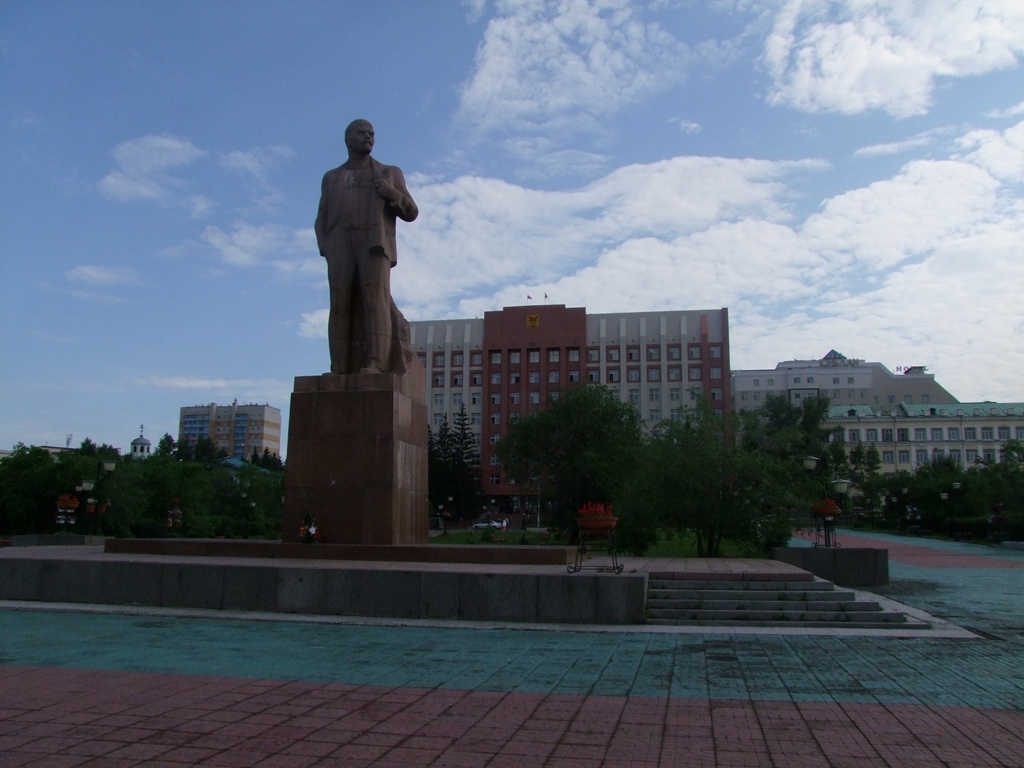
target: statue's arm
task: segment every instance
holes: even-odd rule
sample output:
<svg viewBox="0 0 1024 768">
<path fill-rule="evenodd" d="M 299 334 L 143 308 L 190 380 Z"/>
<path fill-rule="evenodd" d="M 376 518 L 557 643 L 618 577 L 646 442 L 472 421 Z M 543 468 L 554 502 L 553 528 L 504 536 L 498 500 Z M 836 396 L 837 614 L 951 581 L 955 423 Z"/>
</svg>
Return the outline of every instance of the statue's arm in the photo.
<svg viewBox="0 0 1024 768">
<path fill-rule="evenodd" d="M 418 208 L 406 186 L 403 173 L 399 168 L 392 166 L 390 170 L 391 185 L 394 190 L 394 195 L 388 199 L 388 203 L 395 211 L 399 218 L 407 222 L 413 222 L 418 217 Z"/>
<path fill-rule="evenodd" d="M 318 210 L 314 226 L 319 252 L 324 257 L 324 247 L 326 239 L 326 235 L 328 206 L 328 174 L 325 174 L 322 183 L 322 187 Z"/>
</svg>

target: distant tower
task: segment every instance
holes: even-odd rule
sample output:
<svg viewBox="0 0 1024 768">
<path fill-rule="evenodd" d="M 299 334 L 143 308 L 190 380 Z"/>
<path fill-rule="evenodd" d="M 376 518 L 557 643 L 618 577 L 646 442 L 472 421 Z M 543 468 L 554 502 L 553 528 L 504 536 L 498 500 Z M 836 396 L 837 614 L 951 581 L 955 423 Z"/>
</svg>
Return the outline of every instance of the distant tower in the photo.
<svg viewBox="0 0 1024 768">
<path fill-rule="evenodd" d="M 143 436 L 144 429 L 144 425 L 140 425 L 140 436 L 131 442 L 131 456 L 134 458 L 139 458 L 146 459 L 151 453 L 151 442 Z"/>
</svg>

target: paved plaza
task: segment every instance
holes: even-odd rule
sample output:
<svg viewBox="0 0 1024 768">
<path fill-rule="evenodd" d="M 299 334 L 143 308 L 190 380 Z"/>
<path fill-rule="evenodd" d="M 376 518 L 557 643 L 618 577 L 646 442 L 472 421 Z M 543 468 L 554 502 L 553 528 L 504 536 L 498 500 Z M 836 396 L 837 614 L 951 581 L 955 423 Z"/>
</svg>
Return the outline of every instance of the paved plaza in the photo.
<svg viewBox="0 0 1024 768">
<path fill-rule="evenodd" d="M 230 615 L 199 612 L 3 604 L 0 608 L 0 768 L 8 766 L 468 766 L 964 766 L 1024 766 L 1024 553 L 980 545 L 842 532 L 844 546 L 889 546 L 891 584 L 878 592 L 974 632 L 899 637 L 885 631 L 796 634 L 791 630 L 740 634 L 720 629 L 529 627 L 414 622 L 372 623 L 349 619 Z"/>
</svg>

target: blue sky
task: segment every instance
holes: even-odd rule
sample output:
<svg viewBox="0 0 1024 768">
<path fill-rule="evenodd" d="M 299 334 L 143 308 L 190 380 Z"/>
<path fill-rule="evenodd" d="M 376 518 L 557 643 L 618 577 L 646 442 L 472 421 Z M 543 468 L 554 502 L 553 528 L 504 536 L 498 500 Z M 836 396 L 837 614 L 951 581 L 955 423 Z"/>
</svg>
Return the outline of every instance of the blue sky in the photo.
<svg viewBox="0 0 1024 768">
<path fill-rule="evenodd" d="M 127 449 L 143 422 L 151 439 L 177 431 L 178 407 L 210 402 L 269 402 L 286 412 L 293 377 L 328 370 L 326 270 L 312 231 L 322 173 L 344 161 L 343 127 L 358 116 L 375 123 L 377 159 L 401 166 L 422 214 L 401 228 L 392 292 L 409 320 L 472 316 L 548 294 L 549 301 L 604 312 L 729 307 L 733 368 L 773 367 L 779 360 L 819 358 L 831 349 L 891 366 L 924 365 L 960 400 L 1024 401 L 1024 5 L 1017 0 L 719 0 L 518 0 L 335 2 L 66 2 L 6 0 L 0 14 L 0 445 L 78 443 L 86 436 Z"/>
</svg>

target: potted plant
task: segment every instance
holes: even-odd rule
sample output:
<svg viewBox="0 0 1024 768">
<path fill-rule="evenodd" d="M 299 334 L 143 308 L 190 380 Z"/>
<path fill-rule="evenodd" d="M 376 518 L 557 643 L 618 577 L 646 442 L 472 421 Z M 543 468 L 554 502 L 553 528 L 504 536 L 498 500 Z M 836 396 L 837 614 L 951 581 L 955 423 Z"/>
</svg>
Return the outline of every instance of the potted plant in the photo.
<svg viewBox="0 0 1024 768">
<path fill-rule="evenodd" d="M 578 510 L 576 522 L 580 530 L 588 534 L 605 533 L 615 528 L 618 520 L 613 513 L 613 504 L 590 502 Z"/>
</svg>

